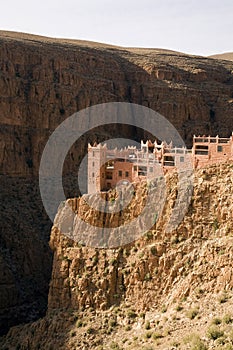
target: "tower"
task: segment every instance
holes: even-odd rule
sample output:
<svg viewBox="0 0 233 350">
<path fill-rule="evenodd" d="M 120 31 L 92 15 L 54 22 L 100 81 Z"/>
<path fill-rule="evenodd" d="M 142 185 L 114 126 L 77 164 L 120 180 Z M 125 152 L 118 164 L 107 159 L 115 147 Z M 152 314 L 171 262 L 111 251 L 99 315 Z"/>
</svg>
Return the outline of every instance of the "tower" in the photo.
<svg viewBox="0 0 233 350">
<path fill-rule="evenodd" d="M 106 145 L 103 145 L 94 143 L 92 147 L 89 143 L 88 146 L 88 194 L 92 194 L 101 191 L 103 186 L 102 185 L 103 180 L 102 179 L 104 178 L 102 172 L 101 173 L 102 166 L 105 162 L 106 156 Z"/>
</svg>

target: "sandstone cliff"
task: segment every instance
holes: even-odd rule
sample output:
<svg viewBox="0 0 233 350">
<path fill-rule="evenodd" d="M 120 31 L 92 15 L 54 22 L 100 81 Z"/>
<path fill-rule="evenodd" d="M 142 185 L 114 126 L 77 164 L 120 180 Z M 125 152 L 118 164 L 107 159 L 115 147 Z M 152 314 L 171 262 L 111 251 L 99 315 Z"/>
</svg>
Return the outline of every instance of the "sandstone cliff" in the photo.
<svg viewBox="0 0 233 350">
<path fill-rule="evenodd" d="M 55 226 L 52 230 L 50 244 L 54 251 L 53 272 L 50 286 L 48 312 L 45 318 L 30 325 L 14 327 L 2 341 L 2 349 L 39 349 L 123 349 L 219 349 L 219 343 L 214 336 L 214 330 L 221 332 L 222 341 L 229 345 L 233 343 L 231 333 L 233 294 L 232 256 L 233 216 L 232 195 L 233 163 L 224 163 L 219 165 L 213 165 L 195 172 L 194 189 L 191 203 L 185 217 L 178 227 L 168 235 L 164 230 L 177 196 L 177 178 L 175 174 L 167 176 L 166 185 L 167 196 L 163 212 L 153 228 L 132 244 L 113 250 L 86 248 L 62 235 Z M 145 184 L 141 184 L 136 190 L 138 209 L 142 210 L 143 204 L 141 198 L 146 195 Z M 77 198 L 66 202 L 77 211 Z M 134 217 L 133 205 L 128 214 L 130 218 Z M 92 216 L 87 213 L 86 220 L 93 220 Z M 198 344 L 203 347 L 194 347 Z"/>
<path fill-rule="evenodd" d="M 159 50 L 129 49 L 78 41 L 58 40 L 17 33 L 0 32 L 0 131 L 1 135 L 0 172 L 2 186 L 1 231 L 0 270 L 5 272 L 0 276 L 0 292 L 2 296 L 0 307 L 0 328 L 3 333 L 12 325 L 22 321 L 34 319 L 46 310 L 46 298 L 51 269 L 51 255 L 47 244 L 51 224 L 44 211 L 40 198 L 38 186 L 38 169 L 42 151 L 51 132 L 65 119 L 78 110 L 98 103 L 114 101 L 129 101 L 150 107 L 167 117 L 181 133 L 187 143 L 190 144 L 193 133 L 229 136 L 232 129 L 233 97 L 233 64 L 229 62 Z M 76 172 L 81 157 L 86 151 L 86 139 L 75 144 L 68 156 L 64 168 L 66 193 L 69 197 L 79 195 L 76 180 L 72 175 Z M 120 129 L 115 126 L 110 130 L 89 133 L 86 137 L 89 141 L 110 135 L 132 137 L 139 139 L 143 136 L 143 132 L 124 127 Z"/>
</svg>

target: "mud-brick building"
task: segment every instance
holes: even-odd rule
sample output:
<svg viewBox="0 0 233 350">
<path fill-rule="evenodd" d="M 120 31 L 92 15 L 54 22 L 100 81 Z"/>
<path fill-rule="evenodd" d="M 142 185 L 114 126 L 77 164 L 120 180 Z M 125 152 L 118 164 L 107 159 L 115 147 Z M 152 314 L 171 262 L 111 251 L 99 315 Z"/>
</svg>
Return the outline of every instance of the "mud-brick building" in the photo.
<svg viewBox="0 0 233 350">
<path fill-rule="evenodd" d="M 108 149 L 106 144 L 100 144 L 88 145 L 88 193 L 93 193 L 110 189 L 116 187 L 119 183 L 126 184 L 130 182 L 136 182 L 145 179 L 152 179 L 156 177 L 161 176 L 166 172 L 177 168 L 186 169 L 187 165 L 194 168 L 200 168 L 207 165 L 229 160 L 233 160 L 233 132 L 230 138 L 226 138 L 203 136 L 193 137 L 193 145 L 192 149 L 173 147 L 172 143 L 168 144 L 164 141 L 160 143 L 156 141 L 152 142 L 149 140 L 145 142 L 141 141 L 141 146 L 139 150 L 134 146 L 129 146 L 123 149 Z"/>
<path fill-rule="evenodd" d="M 230 138 L 220 138 L 219 136 L 213 137 L 208 136 L 208 137 L 204 136 L 200 137 L 200 136 L 196 137 L 194 134 L 193 141 L 192 154 L 193 160 L 193 164 L 194 168 L 199 168 L 203 167 L 207 165 L 221 162 L 233 159 L 233 132 Z"/>
</svg>

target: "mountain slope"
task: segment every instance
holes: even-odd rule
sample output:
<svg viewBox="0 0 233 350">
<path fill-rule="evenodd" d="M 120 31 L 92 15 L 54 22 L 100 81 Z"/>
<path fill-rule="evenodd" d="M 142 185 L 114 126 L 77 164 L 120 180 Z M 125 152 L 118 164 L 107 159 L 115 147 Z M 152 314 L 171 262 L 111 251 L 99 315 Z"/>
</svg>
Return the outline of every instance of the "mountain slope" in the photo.
<svg viewBox="0 0 233 350">
<path fill-rule="evenodd" d="M 208 57 L 219 59 L 233 61 L 233 54 L 232 52 L 227 52 L 227 53 L 212 55 Z"/>
</svg>

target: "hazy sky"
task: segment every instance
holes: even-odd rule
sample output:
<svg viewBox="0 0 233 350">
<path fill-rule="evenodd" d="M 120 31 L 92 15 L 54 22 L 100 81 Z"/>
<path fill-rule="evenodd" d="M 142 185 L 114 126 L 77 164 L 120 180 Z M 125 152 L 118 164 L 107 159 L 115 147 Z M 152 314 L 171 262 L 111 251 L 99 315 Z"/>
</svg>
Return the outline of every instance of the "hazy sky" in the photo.
<svg viewBox="0 0 233 350">
<path fill-rule="evenodd" d="M 189 53 L 207 55 L 229 51 L 233 51 L 233 0 L 152 0 L 145 0 L 141 1 L 135 0 L 65 0 L 42 0 L 38 1 L 28 0 L 1 0 L 0 29 L 26 32 L 55 37 L 82 39 L 108 43 L 124 46 L 164 48 L 177 50 Z"/>
</svg>

